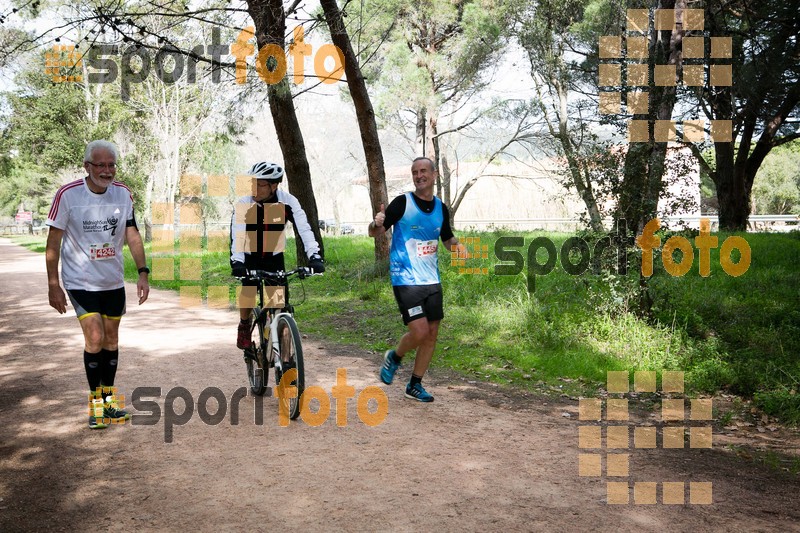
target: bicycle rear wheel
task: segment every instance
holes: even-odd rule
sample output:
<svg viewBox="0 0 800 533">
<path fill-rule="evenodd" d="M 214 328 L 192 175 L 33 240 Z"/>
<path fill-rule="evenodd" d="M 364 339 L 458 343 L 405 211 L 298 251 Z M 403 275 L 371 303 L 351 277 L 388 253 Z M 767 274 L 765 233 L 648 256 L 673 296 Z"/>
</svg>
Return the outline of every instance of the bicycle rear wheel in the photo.
<svg viewBox="0 0 800 533">
<path fill-rule="evenodd" d="M 300 415 L 301 397 L 304 390 L 304 369 L 301 339 L 296 323 L 291 316 L 283 315 L 278 318 L 277 329 L 280 351 L 281 365 L 284 369 L 280 375 L 276 370 L 277 395 L 283 411 L 289 414 L 290 419 L 294 420 Z M 296 369 L 296 375 L 292 380 L 289 375 L 281 387 L 281 374 L 286 374 Z M 296 388 L 296 395 L 290 388 Z"/>
<path fill-rule="evenodd" d="M 245 353 L 245 362 L 247 367 L 250 390 L 254 395 L 261 396 L 266 392 L 268 380 L 268 366 L 266 363 L 266 345 L 265 330 L 263 320 L 259 318 L 254 329 L 258 330 L 258 338 Z M 255 316 L 259 316 L 258 309 Z"/>
</svg>

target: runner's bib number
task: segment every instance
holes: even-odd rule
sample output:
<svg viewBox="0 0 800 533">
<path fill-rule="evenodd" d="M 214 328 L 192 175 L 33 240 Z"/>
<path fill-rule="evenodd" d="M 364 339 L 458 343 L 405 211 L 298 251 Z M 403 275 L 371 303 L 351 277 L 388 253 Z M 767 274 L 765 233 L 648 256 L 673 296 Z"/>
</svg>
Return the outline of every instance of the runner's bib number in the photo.
<svg viewBox="0 0 800 533">
<path fill-rule="evenodd" d="M 116 257 L 116 250 L 114 246 L 109 243 L 104 243 L 102 244 L 94 244 L 90 245 L 90 260 L 107 260 Z"/>
<path fill-rule="evenodd" d="M 434 240 L 428 241 L 417 241 L 416 244 L 417 253 L 417 257 L 422 257 L 434 255 L 436 254 L 438 246 L 438 241 Z"/>
</svg>

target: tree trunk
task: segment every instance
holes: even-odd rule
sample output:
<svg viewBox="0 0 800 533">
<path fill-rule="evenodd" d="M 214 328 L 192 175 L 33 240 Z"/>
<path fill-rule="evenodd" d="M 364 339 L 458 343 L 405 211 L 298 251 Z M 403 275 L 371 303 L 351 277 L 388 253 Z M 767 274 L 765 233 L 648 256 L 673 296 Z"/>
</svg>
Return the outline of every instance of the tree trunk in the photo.
<svg viewBox="0 0 800 533">
<path fill-rule="evenodd" d="M 322 252 L 324 252 L 323 243 L 318 221 L 318 214 L 303 137 L 295 111 L 288 80 L 284 77 L 279 83 L 268 86 L 267 91 L 270 109 L 284 161 L 290 193 L 297 197 L 307 216 L 309 223 Z M 269 44 L 274 44 L 285 50 L 285 14 L 281 0 L 248 0 L 248 11 L 254 22 L 258 50 Z M 295 227 L 297 256 L 298 264 L 306 265 L 305 250 Z"/>
<path fill-rule="evenodd" d="M 789 139 L 776 140 L 777 133 L 800 100 L 800 90 L 794 89 L 788 93 L 782 104 L 773 117 L 768 120 L 754 148 L 750 151 L 752 136 L 757 127 L 757 118 L 754 112 L 745 116 L 742 138 L 738 146 L 733 143 L 715 143 L 715 154 L 717 158 L 717 170 L 712 176 L 716 186 L 719 203 L 719 217 L 720 229 L 728 231 L 746 231 L 749 215 L 751 211 L 751 192 L 757 172 L 766 157 L 773 147 Z M 737 153 L 734 159 L 734 149 Z"/>
<path fill-rule="evenodd" d="M 451 184 L 452 174 L 446 155 L 442 155 L 441 160 L 441 177 L 443 193 L 442 201 L 449 207 L 451 206 Z M 452 225 L 452 219 L 451 221 L 451 227 Z"/>
<path fill-rule="evenodd" d="M 416 130 L 415 128 L 416 135 L 415 139 L 416 145 L 416 153 L 419 154 L 425 155 L 425 143 L 426 135 L 425 137 L 427 111 L 424 107 L 416 111 Z"/>
<path fill-rule="evenodd" d="M 551 133 L 556 135 L 565 154 L 573 184 L 585 204 L 589 216 L 590 226 L 593 231 L 600 232 L 604 231 L 601 215 L 591 187 L 591 178 L 586 171 L 585 180 L 581 164 L 574 152 L 568 126 L 568 96 L 566 86 L 557 78 L 552 76 L 551 85 L 555 87 L 559 102 L 559 110 L 558 114 L 559 124 L 559 130 L 557 134 L 551 129 Z"/>
<path fill-rule="evenodd" d="M 716 167 L 715 171 L 709 173 L 716 186 L 719 203 L 719 226 L 722 231 L 746 231 L 751 207 L 751 191 L 758 170 L 772 148 L 796 138 L 797 133 L 778 138 L 779 131 L 800 101 L 800 87 L 795 82 L 785 94 L 771 116 L 764 116 L 760 109 L 770 97 L 771 83 L 748 88 L 747 97 L 738 101 L 735 107 L 732 87 L 710 87 L 708 101 L 712 120 L 731 120 L 737 126 L 731 142 L 718 142 L 714 144 Z M 723 18 L 709 5 L 705 10 L 706 26 L 712 35 L 722 36 L 731 33 Z M 781 30 L 769 38 L 774 42 L 791 42 L 796 33 L 796 24 L 776 23 L 775 27 Z M 763 69 L 769 70 L 773 67 L 771 60 L 782 66 L 780 55 L 761 59 Z M 798 47 L 795 40 L 794 49 L 786 48 L 787 57 L 796 58 Z M 760 128 L 761 134 L 753 146 L 753 139 Z M 769 41 L 763 47 L 769 50 Z M 758 125 L 763 119 L 763 126 Z"/>
<path fill-rule="evenodd" d="M 740 172 L 734 172 L 733 174 L 729 174 L 730 178 L 725 180 L 725 184 L 717 189 L 717 194 L 719 205 L 719 229 L 727 231 L 746 231 L 749 215 L 751 210 L 750 197 L 749 191 L 745 185 L 745 176 Z"/>
<path fill-rule="evenodd" d="M 586 183 L 578 191 L 587 208 L 587 212 L 589 216 L 589 224 L 593 231 L 598 232 L 604 232 L 605 230 L 602 220 L 602 217 L 592 190 L 591 185 L 590 177 L 587 175 L 584 181 Z"/>
<path fill-rule="evenodd" d="M 343 23 L 341 14 L 335 0 L 320 0 L 333 42 L 344 54 L 343 61 L 348 86 L 355 108 L 368 171 L 370 200 L 374 214 L 380 210 L 380 205 L 388 203 L 384 164 L 374 111 L 358 61 Z M 374 253 L 376 262 L 387 262 L 389 255 L 389 240 L 387 234 L 375 238 L 375 248 Z"/>
<path fill-rule="evenodd" d="M 671 120 L 676 98 L 676 86 L 659 86 L 654 83 L 654 66 L 658 64 L 676 65 L 676 77 L 680 79 L 682 66 L 681 45 L 683 34 L 682 24 L 678 22 L 674 30 L 652 31 L 649 58 L 650 84 L 649 91 L 651 112 L 646 115 L 635 115 L 633 119 L 642 120 L 648 119 L 649 141 L 645 143 L 631 143 L 625 158 L 624 174 L 615 217 L 616 221 L 625 220 L 628 227 L 636 234 L 640 233 L 645 224 L 657 215 L 658 201 L 663 188 L 663 176 L 665 165 L 667 142 L 655 142 L 654 120 Z M 681 21 L 686 0 L 659 0 L 657 7 L 661 9 L 675 9 L 676 20 Z"/>
<path fill-rule="evenodd" d="M 442 177 L 440 171 L 440 150 L 438 134 L 438 110 L 431 111 L 429 108 L 426 114 L 425 145 L 425 151 L 424 156 L 428 158 L 433 162 L 434 168 L 437 172 L 436 189 L 436 196 L 443 200 L 443 188 Z"/>
</svg>

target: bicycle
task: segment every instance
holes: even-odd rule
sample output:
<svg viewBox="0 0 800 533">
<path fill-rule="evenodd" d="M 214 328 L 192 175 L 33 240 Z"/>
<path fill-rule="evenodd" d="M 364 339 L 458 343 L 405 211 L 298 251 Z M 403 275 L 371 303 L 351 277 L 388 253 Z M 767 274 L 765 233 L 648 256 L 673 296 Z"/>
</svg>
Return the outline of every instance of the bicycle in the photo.
<svg viewBox="0 0 800 533">
<path fill-rule="evenodd" d="M 264 290 L 266 282 L 271 286 L 284 287 L 289 278 L 296 275 L 301 279 L 314 274 L 308 267 L 299 267 L 287 272 L 271 272 L 260 270 L 248 270 L 247 278 L 257 281 L 258 303 L 253 309 L 254 318 L 250 331 L 250 338 L 256 330 L 259 339 L 244 350 L 244 358 L 247 368 L 250 390 L 256 395 L 262 396 L 268 389 L 269 368 L 275 368 L 275 382 L 282 411 L 288 414 L 292 421 L 300 415 L 300 401 L 304 388 L 304 368 L 301 339 L 297 325 L 293 317 L 293 308 L 286 298 L 281 309 L 264 305 Z M 296 388 L 296 394 L 285 396 L 290 387 Z M 282 384 L 281 380 L 285 374 L 288 381 Z M 290 374 L 294 370 L 296 375 Z"/>
</svg>

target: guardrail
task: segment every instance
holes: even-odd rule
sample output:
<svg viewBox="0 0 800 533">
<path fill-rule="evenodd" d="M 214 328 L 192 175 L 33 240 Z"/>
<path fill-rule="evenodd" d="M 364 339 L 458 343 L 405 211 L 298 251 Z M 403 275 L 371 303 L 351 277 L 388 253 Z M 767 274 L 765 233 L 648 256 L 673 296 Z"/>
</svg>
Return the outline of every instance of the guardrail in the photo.
<svg viewBox="0 0 800 533">
<path fill-rule="evenodd" d="M 5 224 L 0 226 L 0 235 L 44 235 L 47 231 L 45 226 L 31 228 L 31 226 L 26 224 L 21 225 L 15 224 Z"/>
<path fill-rule="evenodd" d="M 458 229 L 467 229 L 486 230 L 498 228 L 506 228 L 518 230 L 532 230 L 536 229 L 555 230 L 574 230 L 582 226 L 581 222 L 575 218 L 564 217 L 560 218 L 554 218 L 501 219 L 491 220 L 466 220 L 456 219 L 455 224 Z M 763 231 L 786 232 L 794 230 L 800 230 L 800 218 L 796 215 L 750 215 L 748 219 L 748 231 Z M 698 229 L 701 219 L 709 219 L 712 231 L 716 231 L 719 226 L 718 216 L 712 215 L 686 215 L 684 216 L 672 216 L 662 217 L 662 221 L 673 224 L 682 222 L 693 228 Z M 610 218 L 606 218 L 602 220 L 606 227 L 610 228 L 614 221 Z"/>
<path fill-rule="evenodd" d="M 483 231 L 495 229 L 526 230 L 534 230 L 538 229 L 558 231 L 572 231 L 580 229 L 584 226 L 577 218 L 563 217 L 546 218 L 478 220 L 470 219 L 464 220 L 456 218 L 455 222 L 456 230 L 465 230 L 469 229 Z M 796 230 L 800 230 L 800 218 L 796 215 L 750 215 L 748 222 L 748 230 L 754 232 L 762 231 L 785 232 Z M 718 217 L 713 215 L 694 215 L 690 216 L 678 216 L 662 217 L 664 221 L 675 224 L 682 221 L 692 228 L 699 229 L 700 219 L 706 219 L 710 221 L 712 231 L 717 231 L 719 226 Z M 356 235 L 366 235 L 369 221 L 343 221 L 341 225 L 351 227 Z M 607 218 L 603 220 L 605 227 L 610 228 L 613 223 L 612 218 Z"/>
<path fill-rule="evenodd" d="M 488 230 L 502 228 L 517 230 L 533 230 L 537 229 L 554 230 L 575 230 L 582 226 L 576 218 L 562 217 L 548 218 L 506 219 L 484 220 L 456 220 L 456 228 L 462 230 L 470 229 L 479 230 Z M 749 231 L 762 231 L 785 232 L 796 230 L 800 230 L 800 218 L 796 215 L 750 215 L 748 222 Z M 31 230 L 29 225 L 6 224 L 0 226 L 0 235 L 41 235 L 46 234 L 46 226 L 35 227 Z M 716 231 L 718 227 L 718 217 L 710 215 L 692 215 L 690 216 L 675 216 L 663 217 L 666 222 L 676 223 L 682 221 L 686 223 L 691 227 L 699 228 L 700 219 L 706 219 L 710 221 L 712 231 Z M 356 234 L 366 234 L 369 222 L 359 221 L 342 222 L 342 226 L 348 227 Z M 206 223 L 207 229 L 229 229 L 229 224 L 224 222 Z M 603 221 L 606 227 L 611 227 L 612 219 L 608 218 Z M 200 228 L 200 224 L 190 226 Z"/>
</svg>

